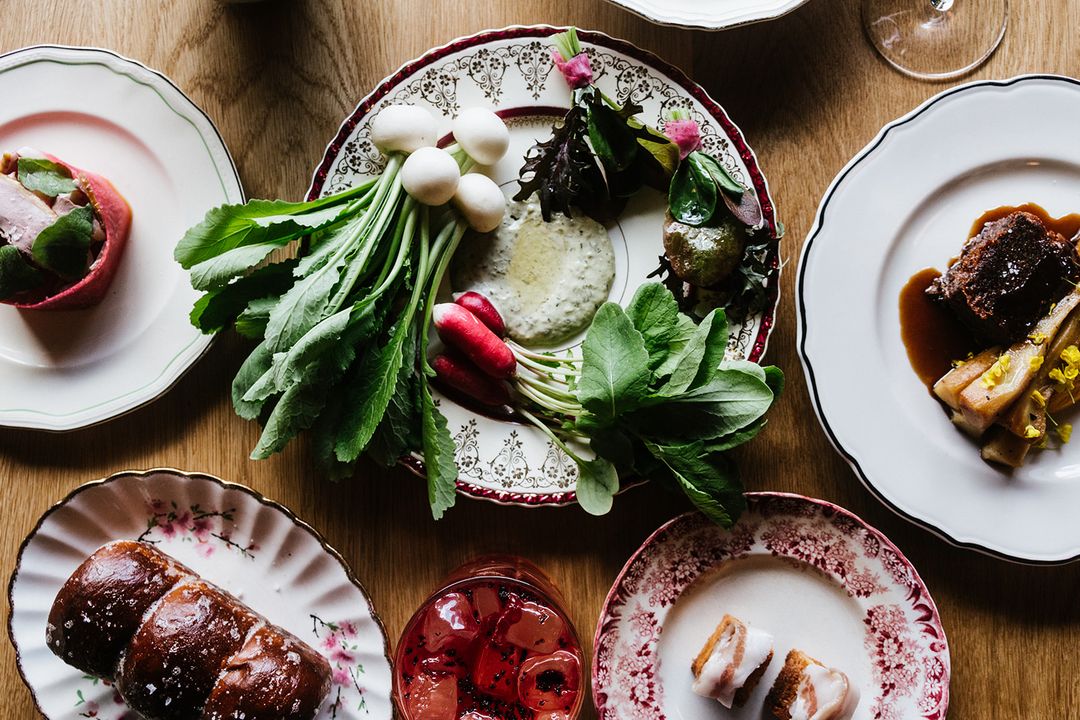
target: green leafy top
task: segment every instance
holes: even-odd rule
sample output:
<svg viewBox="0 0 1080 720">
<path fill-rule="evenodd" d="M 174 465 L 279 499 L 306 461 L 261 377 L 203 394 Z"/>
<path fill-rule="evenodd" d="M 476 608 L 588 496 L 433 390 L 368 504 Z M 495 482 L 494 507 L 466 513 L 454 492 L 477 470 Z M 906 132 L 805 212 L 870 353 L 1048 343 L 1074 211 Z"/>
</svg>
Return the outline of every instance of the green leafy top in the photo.
<svg viewBox="0 0 1080 720">
<path fill-rule="evenodd" d="M 582 410 L 563 419 L 565 428 L 590 439 L 596 459 L 584 461 L 552 433 L 553 438 L 579 466 L 578 497 L 583 507 L 590 512 L 606 512 L 618 487 L 616 470 L 667 481 L 682 489 L 694 505 L 717 522 L 730 526 L 744 506 L 737 471 L 724 452 L 754 437 L 765 424 L 764 416 L 782 388 L 782 374 L 777 368 L 724 359 L 729 339 L 725 313 L 716 309 L 697 325 L 680 312 L 674 296 L 658 282 L 643 285 L 625 310 L 615 303 L 604 304 L 595 316 L 584 341 L 579 381 L 574 392 Z M 563 370 L 552 368 L 552 378 Z"/>
<path fill-rule="evenodd" d="M 66 167 L 50 160 L 43 158 L 36 158 L 20 157 L 17 162 L 17 177 L 19 182 L 29 190 L 51 197 L 71 192 L 79 188 L 78 184 Z"/>
</svg>

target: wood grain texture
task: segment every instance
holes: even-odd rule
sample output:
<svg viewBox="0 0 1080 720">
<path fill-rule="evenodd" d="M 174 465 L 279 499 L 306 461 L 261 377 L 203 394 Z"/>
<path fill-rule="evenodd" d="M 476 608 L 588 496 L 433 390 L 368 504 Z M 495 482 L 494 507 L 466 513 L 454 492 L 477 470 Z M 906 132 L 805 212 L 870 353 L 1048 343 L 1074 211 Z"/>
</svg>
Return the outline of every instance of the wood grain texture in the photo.
<svg viewBox="0 0 1080 720">
<path fill-rule="evenodd" d="M 482 29 L 517 23 L 573 24 L 627 38 L 685 69 L 722 103 L 756 149 L 785 221 L 783 299 L 768 358 L 788 372 L 788 388 L 763 436 L 739 453 L 747 488 L 794 491 L 837 501 L 888 534 L 915 563 L 938 602 L 953 650 L 952 718 L 1080 718 L 1080 678 L 1072 668 L 1080 653 L 1080 566 L 1026 569 L 953 548 L 897 517 L 873 499 L 831 447 L 815 419 L 795 353 L 794 264 L 822 194 L 837 171 L 891 119 L 908 111 L 944 86 L 915 82 L 890 71 L 869 47 L 860 30 L 857 0 L 815 0 L 779 21 L 713 34 L 658 28 L 600 0 L 277 0 L 230 7 L 210 0 L 0 0 L 0 52 L 42 42 L 104 46 L 144 62 L 171 76 L 220 126 L 250 196 L 298 198 L 306 188 L 311 170 L 346 113 L 382 77 L 428 48 Z M 227 336 L 162 400 L 105 426 L 63 435 L 15 431 L 0 432 L 0 476 L 6 513 L 0 528 L 0 577 L 9 576 L 19 543 L 43 511 L 80 483 L 120 470 L 167 466 L 207 472 L 247 484 L 290 507 L 326 534 L 364 580 L 394 641 L 410 615 L 437 581 L 457 564 L 483 552 L 519 552 L 544 566 L 563 590 L 580 633 L 590 639 L 607 589 L 629 554 L 659 524 L 685 509 L 684 501 L 652 486 L 621 496 L 610 516 L 594 520 L 578 510 L 523 510 L 463 500 L 441 523 L 430 522 L 422 486 L 408 474 L 367 467 L 353 481 L 331 486 L 316 481 L 303 443 L 266 462 L 246 460 L 258 429 L 232 415 L 227 386 L 242 357 L 243 344 Z M 1080 75 L 1080 3 L 1061 0 L 1013 0 L 1011 26 L 1000 50 L 974 77 L 1003 77 L 1031 71 Z M 10 719 L 36 716 L 6 640 L 0 643 L 0 714 Z"/>
</svg>

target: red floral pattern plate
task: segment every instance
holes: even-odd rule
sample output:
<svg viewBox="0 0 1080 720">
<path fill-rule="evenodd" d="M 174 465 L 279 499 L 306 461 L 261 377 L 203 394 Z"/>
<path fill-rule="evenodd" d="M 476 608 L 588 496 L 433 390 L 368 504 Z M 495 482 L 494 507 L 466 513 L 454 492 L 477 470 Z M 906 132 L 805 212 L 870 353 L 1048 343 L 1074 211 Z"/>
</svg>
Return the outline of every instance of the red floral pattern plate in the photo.
<svg viewBox="0 0 1080 720">
<path fill-rule="evenodd" d="M 9 587 L 10 616 L 8 629 L 19 670 L 41 714 L 50 720 L 138 720 L 111 685 L 63 663 L 44 643 L 47 616 L 57 592 L 76 567 L 101 545 L 114 540 L 135 539 L 152 543 L 323 653 L 333 669 L 333 685 L 315 720 L 391 720 L 393 713 L 391 702 L 391 666 L 386 633 L 364 589 L 340 557 L 317 532 L 286 509 L 248 488 L 206 475 L 159 469 L 140 473 L 127 472 L 81 486 L 44 514 L 21 547 Z"/>
<path fill-rule="evenodd" d="M 385 161 L 370 139 L 370 118 L 388 104 L 415 104 L 430 109 L 437 118 L 440 137 L 446 137 L 459 110 L 477 106 L 493 108 L 509 126 L 512 140 L 507 155 L 488 172 L 509 192 L 514 189 L 525 152 L 540 138 L 548 136 L 554 117 L 565 113 L 572 95 L 550 58 L 551 35 L 563 29 L 547 26 L 516 27 L 482 32 L 450 42 L 401 67 L 361 101 L 340 128 L 316 170 L 307 197 L 311 199 L 348 188 L 380 171 Z M 590 59 L 596 84 L 617 102 L 634 102 L 643 106 L 642 117 L 656 126 L 667 111 L 683 108 L 701 125 L 704 148 L 740 180 L 754 187 L 762 203 L 767 232 L 775 236 L 780 232 L 774 202 L 753 150 L 720 105 L 678 69 L 634 45 L 597 32 L 579 31 L 579 37 Z M 529 506 L 574 503 L 578 467 L 537 428 L 490 418 L 459 405 L 435 392 L 456 444 L 456 460 L 459 467 L 458 492 L 496 502 Z M 616 272 L 608 299 L 625 304 L 657 267 L 666 199 L 658 193 L 639 192 L 609 231 L 615 253 Z M 770 279 L 768 307 L 742 324 L 733 323 L 728 353 L 729 358 L 757 360 L 763 355 L 771 331 L 779 290 L 778 275 Z M 422 458 L 408 457 L 405 465 L 422 475 Z M 769 259 L 779 269 L 779 255 Z"/>
<path fill-rule="evenodd" d="M 862 696 L 854 720 L 944 720 L 948 709 L 950 660 L 947 640 L 934 602 L 913 566 L 885 536 L 849 512 L 824 501 L 784 493 L 751 493 L 748 509 L 732 529 L 726 530 L 695 513 L 680 516 L 658 529 L 628 561 L 609 593 L 595 634 L 592 693 L 601 720 L 655 720 L 715 717 L 761 719 L 764 698 L 790 649 L 797 648 L 848 674 Z M 774 658 L 745 707 L 732 712 L 691 692 L 691 661 L 726 612 L 775 635 Z"/>
</svg>

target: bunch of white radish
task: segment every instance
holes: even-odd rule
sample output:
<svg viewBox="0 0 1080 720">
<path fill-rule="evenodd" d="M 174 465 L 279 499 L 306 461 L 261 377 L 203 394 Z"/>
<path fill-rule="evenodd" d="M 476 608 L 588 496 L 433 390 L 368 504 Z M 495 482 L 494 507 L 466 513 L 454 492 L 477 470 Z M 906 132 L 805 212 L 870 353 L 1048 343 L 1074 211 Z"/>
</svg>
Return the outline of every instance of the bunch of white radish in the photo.
<svg viewBox="0 0 1080 720">
<path fill-rule="evenodd" d="M 241 332 L 259 341 L 233 381 L 234 406 L 242 418 L 263 420 L 263 432 L 252 456 L 260 459 L 280 450 L 300 431 L 311 429 L 318 458 L 330 476 L 348 476 L 363 453 L 388 464 L 413 451 L 424 454 L 432 512 L 438 517 L 455 501 L 454 442 L 427 383 L 435 373 L 426 354 L 436 296 L 455 250 L 469 229 L 486 233 L 498 227 L 507 205 L 501 189 L 485 174 L 470 171 L 474 166 L 489 167 L 501 160 L 509 145 L 509 130 L 492 110 L 466 109 L 452 123 L 453 145 L 437 148 L 439 126 L 430 112 L 416 106 L 389 105 L 371 120 L 371 139 L 387 160 L 380 175 L 337 194 L 304 203 L 253 201 L 242 207 L 217 208 L 185 235 L 176 256 L 191 273 L 194 286 L 206 292 L 191 317 L 202 330 L 214 333 L 230 322 Z M 295 243 L 303 257 L 282 262 L 264 262 L 272 251 Z"/>
<path fill-rule="evenodd" d="M 509 146 L 509 132 L 503 121 L 492 111 L 484 108 L 470 108 L 460 113 L 453 123 L 452 133 L 458 147 L 469 161 L 462 163 L 453 150 L 436 147 L 436 121 L 430 112 L 418 106 L 391 105 L 381 111 L 371 122 L 371 138 L 376 147 L 385 154 L 400 153 L 407 156 L 400 170 L 401 185 L 410 196 L 423 205 L 440 206 L 452 201 L 454 206 L 471 227 L 480 232 L 488 232 L 498 227 L 505 211 L 505 198 L 499 187 L 486 175 L 471 173 L 461 174 L 471 165 L 492 166 L 502 158 Z"/>
</svg>

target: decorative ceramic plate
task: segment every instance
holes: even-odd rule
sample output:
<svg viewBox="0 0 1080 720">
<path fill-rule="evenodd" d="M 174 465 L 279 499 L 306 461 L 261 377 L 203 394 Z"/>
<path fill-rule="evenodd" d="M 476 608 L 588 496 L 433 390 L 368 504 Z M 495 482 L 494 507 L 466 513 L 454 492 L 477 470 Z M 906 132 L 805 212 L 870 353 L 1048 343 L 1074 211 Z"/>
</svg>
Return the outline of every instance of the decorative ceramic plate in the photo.
<svg viewBox="0 0 1080 720">
<path fill-rule="evenodd" d="M 190 325 L 187 315 L 197 295 L 172 255 L 176 240 L 212 206 L 244 199 L 234 164 L 210 119 L 165 76 L 105 50 L 39 45 L 0 56 L 0 151 L 30 146 L 107 177 L 130 203 L 133 215 L 131 234 L 117 273 L 104 300 L 95 308 L 62 312 L 22 311 L 0 304 L 0 425 L 59 431 L 76 429 L 113 418 L 161 396 L 202 354 L 211 341 Z"/>
<path fill-rule="evenodd" d="M 418 104 L 430 108 L 439 120 L 441 134 L 449 133 L 453 117 L 462 109 L 477 106 L 493 107 L 511 127 L 510 151 L 490 172 L 509 194 L 516 192 L 518 172 L 529 146 L 548 135 L 553 121 L 569 108 L 570 92 L 551 60 L 549 36 L 562 30 L 542 25 L 489 31 L 454 41 L 409 63 L 381 83 L 344 122 L 315 173 L 308 198 L 341 191 L 380 171 L 383 159 L 370 140 L 369 119 L 387 104 Z M 701 126 L 705 150 L 720 159 L 743 183 L 754 186 L 762 203 L 767 231 L 776 235 L 777 224 L 773 201 L 752 150 L 720 106 L 680 71 L 636 47 L 599 33 L 579 31 L 580 40 L 589 54 L 598 87 L 621 103 L 630 100 L 644 106 L 643 118 L 656 125 L 665 111 L 685 106 Z M 473 497 L 524 505 L 573 503 L 578 468 L 538 430 L 530 426 L 495 420 L 460 406 L 435 393 L 457 442 L 458 490 Z M 637 194 L 608 232 L 615 250 L 616 274 L 608 299 L 625 304 L 657 266 L 666 198 L 650 189 Z M 778 276 L 771 278 L 768 311 L 733 327 L 728 357 L 756 360 L 764 353 L 778 299 Z M 421 473 L 420 458 L 411 458 L 408 466 Z"/>
<path fill-rule="evenodd" d="M 948 709 L 950 666 L 948 645 L 935 604 L 914 568 L 886 537 L 849 512 L 824 501 L 783 493 L 750 493 L 748 509 L 731 530 L 724 530 L 696 512 L 678 517 L 658 529 L 629 560 L 610 590 L 597 628 L 593 665 L 593 697 L 601 720 L 675 720 L 681 718 L 763 718 L 763 702 L 790 649 L 797 648 L 847 674 L 862 696 L 853 720 L 944 720 Z M 774 657 L 745 706 L 733 712 L 691 691 L 691 663 L 726 612 L 775 635 Z"/>
<path fill-rule="evenodd" d="M 781 17 L 805 4 L 808 0 L 608 0 L 613 3 L 657 24 L 705 30 L 718 30 Z"/>
<path fill-rule="evenodd" d="M 325 654 L 333 670 L 333 686 L 316 719 L 390 719 L 393 715 L 391 700 L 392 680 L 386 633 L 365 591 L 341 558 L 316 531 L 285 508 L 245 487 L 205 475 L 158 469 L 142 473 L 126 472 L 78 488 L 43 516 L 21 547 L 9 588 L 11 612 L 9 630 L 20 672 L 42 714 L 50 720 L 73 720 L 90 717 L 106 720 L 130 720 L 135 716 L 111 686 L 61 662 L 45 645 L 45 626 L 53 599 L 71 573 L 99 546 L 118 539 L 138 539 L 150 542 Z"/>
<path fill-rule="evenodd" d="M 1057 76 L 1026 76 L 1003 81 L 981 81 L 950 89 L 888 126 L 842 170 L 826 193 L 803 251 L 797 283 L 800 353 L 817 413 L 831 440 L 869 489 L 897 512 L 960 545 L 978 548 L 1002 557 L 1032 562 L 1060 562 L 1080 557 L 1080 529 L 1074 509 L 1080 505 L 1080 443 L 1031 455 L 1026 465 L 1009 475 L 981 460 L 978 447 L 955 428 L 911 368 L 900 336 L 898 296 L 911 275 L 927 267 L 945 268 L 967 238 L 972 224 L 983 212 L 1001 206 L 1036 202 L 1056 216 L 1080 210 L 1080 147 L 1072 120 L 1080 111 L 1080 81 Z"/>
</svg>

